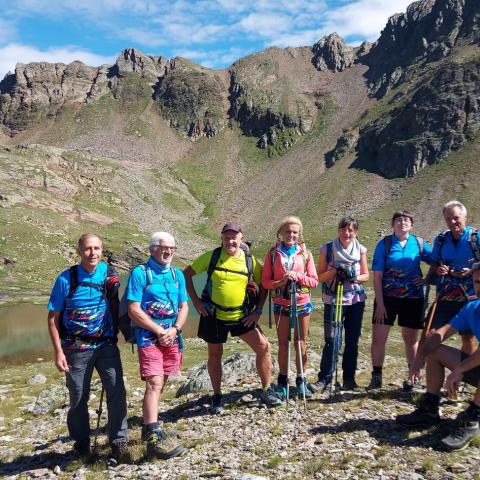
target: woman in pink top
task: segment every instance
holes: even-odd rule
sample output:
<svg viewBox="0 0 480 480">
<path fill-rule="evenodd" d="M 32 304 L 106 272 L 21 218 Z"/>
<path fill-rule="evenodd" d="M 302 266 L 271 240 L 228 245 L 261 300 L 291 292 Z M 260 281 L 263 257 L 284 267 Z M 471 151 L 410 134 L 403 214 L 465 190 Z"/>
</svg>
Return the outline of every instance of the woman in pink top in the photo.
<svg viewBox="0 0 480 480">
<path fill-rule="evenodd" d="M 287 286 L 291 282 L 297 282 L 297 311 L 300 328 L 300 340 L 303 371 L 305 371 L 307 362 L 306 341 L 310 317 L 313 307 L 310 297 L 310 290 L 318 285 L 318 280 L 314 261 L 311 253 L 307 250 L 303 241 L 303 229 L 302 222 L 297 217 L 289 216 L 282 220 L 277 232 L 278 241 L 266 255 L 262 277 L 262 284 L 264 288 L 274 291 L 273 301 L 279 348 L 278 349 L 279 374 L 278 379 L 278 394 L 282 399 L 286 397 L 288 380 L 288 342 L 290 323 L 290 295 Z M 305 376 L 301 375 L 298 347 L 298 340 L 295 331 L 295 341 L 297 377 L 296 381 L 298 397 L 303 397 L 304 392 L 307 397 L 312 394 L 306 382 Z"/>
</svg>

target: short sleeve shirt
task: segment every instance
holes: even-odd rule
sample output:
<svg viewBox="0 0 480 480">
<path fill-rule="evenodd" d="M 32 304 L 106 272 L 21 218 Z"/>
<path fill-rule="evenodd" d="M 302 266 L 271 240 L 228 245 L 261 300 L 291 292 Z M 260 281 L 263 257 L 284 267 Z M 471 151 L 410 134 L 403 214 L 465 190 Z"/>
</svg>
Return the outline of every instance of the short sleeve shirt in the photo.
<svg viewBox="0 0 480 480">
<path fill-rule="evenodd" d="M 439 235 L 435 238 L 432 256 L 433 261 L 439 263 L 440 261 L 454 270 L 460 270 L 464 268 L 471 268 L 475 261 L 470 239 L 472 228 L 468 225 L 458 241 L 454 242 L 451 232 L 447 231 L 444 235 L 444 240 L 440 253 L 439 242 Z M 437 291 L 442 301 L 451 301 L 464 302 L 468 301 L 467 297 L 475 294 L 471 275 L 464 278 L 458 278 L 451 275 L 447 275 L 437 281 Z"/>
<path fill-rule="evenodd" d="M 382 284 L 384 295 L 389 297 L 406 298 L 424 298 L 423 289 L 421 285 L 416 285 L 415 281 L 422 277 L 422 273 L 420 267 L 420 261 L 430 262 L 431 252 L 431 246 L 425 241 L 423 241 L 423 252 L 420 251 L 420 246 L 417 239 L 414 235 L 409 235 L 404 247 L 395 235 L 391 235 L 391 248 L 385 260 L 385 239 L 380 240 L 375 249 L 372 265 L 372 270 L 375 271 L 383 272 Z"/>
<path fill-rule="evenodd" d="M 188 300 L 183 273 L 177 268 L 161 265 L 150 257 L 146 264 L 135 267 L 130 274 L 125 295 L 128 302 L 139 302 L 142 310 L 149 315 L 154 322 L 166 329 L 171 327 L 177 320 L 179 305 Z M 141 348 L 155 344 L 158 338 L 149 330 L 137 327 L 135 333 L 137 345 Z M 147 283 L 147 274 L 150 278 Z"/>
<path fill-rule="evenodd" d="M 231 257 L 223 248 L 216 266 L 229 271 L 218 270 L 214 270 L 211 277 L 212 286 L 211 297 L 213 302 L 224 307 L 239 307 L 244 303 L 246 288 L 248 281 L 248 269 L 246 264 L 245 253 L 241 249 L 239 257 Z M 200 256 L 191 264 L 191 268 L 198 274 L 207 271 L 213 252 L 209 251 Z M 226 311 L 217 309 L 216 313 L 216 317 L 221 320 L 228 321 L 234 321 L 244 317 L 242 310 Z M 262 267 L 252 255 L 253 273 L 253 279 L 259 285 L 261 281 L 262 271 Z M 232 272 L 241 272 L 241 274 Z"/>
<path fill-rule="evenodd" d="M 452 327 L 462 334 L 464 332 L 473 333 L 479 342 L 480 340 L 480 299 L 470 301 L 470 302 L 466 304 L 454 318 L 449 322 Z"/>
<path fill-rule="evenodd" d="M 62 274 L 58 276 L 52 289 L 48 306 L 49 310 L 56 312 L 63 312 L 60 319 L 61 325 L 62 348 L 72 350 L 89 350 L 97 348 L 103 344 L 102 339 L 115 336 L 109 304 L 100 288 L 96 288 L 91 285 L 103 286 L 105 282 L 108 266 L 101 261 L 93 272 L 87 272 L 80 264 L 77 268 L 78 276 L 78 286 L 72 297 L 68 298 L 70 287 L 70 269 L 65 270 Z"/>
</svg>

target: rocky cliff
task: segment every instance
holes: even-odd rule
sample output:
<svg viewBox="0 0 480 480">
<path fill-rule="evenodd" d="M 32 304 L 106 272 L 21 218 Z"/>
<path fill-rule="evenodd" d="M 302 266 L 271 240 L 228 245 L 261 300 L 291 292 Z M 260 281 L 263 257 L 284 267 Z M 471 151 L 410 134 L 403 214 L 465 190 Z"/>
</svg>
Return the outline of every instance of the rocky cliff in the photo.
<svg viewBox="0 0 480 480">
<path fill-rule="evenodd" d="M 180 58 L 169 60 L 160 56 L 148 56 L 134 49 L 127 49 L 120 54 L 113 66 L 89 67 L 79 62 L 64 64 L 35 63 L 27 65 L 18 64 L 15 73 L 7 75 L 0 84 L 0 123 L 11 137 L 69 110 L 77 111 L 106 97 L 121 100 L 123 107 L 142 98 L 145 106 L 152 103 L 168 125 L 192 140 L 218 135 L 231 120 L 236 121 L 245 135 L 256 137 L 257 146 L 267 150 L 269 155 L 286 153 L 318 123 L 325 105 L 325 94 L 335 89 L 339 76 L 356 65 L 368 66 L 365 76 L 371 95 L 382 103 L 380 114 L 367 116 L 368 121 L 361 124 L 358 145 L 359 164 L 388 177 L 411 175 L 426 165 L 437 162 L 462 146 L 476 130 L 478 121 L 476 105 L 478 62 L 474 61 L 480 54 L 480 3 L 476 0 L 421 0 L 411 4 L 406 12 L 392 16 L 375 44 L 364 44 L 358 49 L 351 48 L 335 33 L 322 38 L 311 47 L 279 49 L 272 48 L 240 60 L 224 71 L 214 71 Z M 328 167 L 337 156 L 334 152 L 325 160 Z"/>
</svg>

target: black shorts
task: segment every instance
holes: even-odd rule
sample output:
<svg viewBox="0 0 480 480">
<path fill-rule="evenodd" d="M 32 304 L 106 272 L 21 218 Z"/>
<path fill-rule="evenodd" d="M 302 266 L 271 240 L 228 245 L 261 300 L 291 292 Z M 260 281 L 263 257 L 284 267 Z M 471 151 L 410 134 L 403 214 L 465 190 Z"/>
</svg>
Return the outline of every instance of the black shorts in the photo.
<svg viewBox="0 0 480 480">
<path fill-rule="evenodd" d="M 479 387 L 480 385 L 480 366 L 477 366 L 463 373 L 463 381 L 475 387 Z M 463 352 L 461 352 L 461 361 L 462 361 L 471 356 Z"/>
<path fill-rule="evenodd" d="M 225 321 L 216 319 L 214 316 L 200 317 L 198 332 L 198 336 L 208 343 L 218 344 L 227 342 L 228 332 L 234 337 L 243 335 L 251 331 L 256 328 L 255 324 L 247 326 L 242 323 L 243 319 L 232 321 Z"/>
<path fill-rule="evenodd" d="M 437 329 L 445 325 L 450 322 L 457 313 L 465 306 L 467 302 L 442 301 L 440 300 L 437 304 L 434 316 L 432 321 L 431 328 L 433 329 Z"/>
<path fill-rule="evenodd" d="M 398 325 L 401 327 L 405 327 L 413 329 L 423 329 L 424 324 L 423 315 L 424 300 L 420 298 L 401 298 L 384 296 L 383 299 L 387 314 L 387 318 L 383 321 L 385 325 L 392 326 L 398 316 Z M 375 320 L 376 302 L 374 302 L 374 308 L 373 312 L 372 323 L 375 324 Z"/>
</svg>

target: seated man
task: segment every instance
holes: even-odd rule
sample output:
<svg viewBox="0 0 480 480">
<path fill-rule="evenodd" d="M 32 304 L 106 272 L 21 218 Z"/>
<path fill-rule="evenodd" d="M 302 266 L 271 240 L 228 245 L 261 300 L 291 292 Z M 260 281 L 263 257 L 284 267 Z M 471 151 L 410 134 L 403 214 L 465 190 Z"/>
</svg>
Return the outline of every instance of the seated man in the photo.
<svg viewBox="0 0 480 480">
<path fill-rule="evenodd" d="M 262 382 L 262 390 L 261 400 L 268 406 L 276 406 L 282 403 L 270 385 L 272 364 L 270 344 L 257 325 L 261 315 L 267 292 L 260 284 L 262 272 L 261 266 L 252 255 L 250 259 L 252 272 L 249 272 L 248 262 L 249 258 L 241 247 L 243 239 L 242 229 L 237 223 L 227 223 L 221 231 L 222 247 L 205 253 L 184 270 L 187 290 L 194 306 L 201 316 L 199 326 L 198 336 L 208 342 L 208 370 L 214 393 L 211 410 L 212 413 L 220 413 L 222 405 L 221 385 L 223 344 L 227 339 L 229 331 L 232 336 L 237 336 L 250 346 L 256 354 L 256 366 Z M 260 288 L 255 310 L 250 311 L 246 306 L 246 290 L 251 276 Z M 192 277 L 205 271 L 209 273 L 202 299 L 198 298 L 193 283 Z M 213 259 L 215 264 L 211 265 Z"/>
<path fill-rule="evenodd" d="M 410 373 L 411 378 L 418 374 L 422 365 L 426 358 L 427 391 L 420 400 L 418 408 L 410 414 L 398 415 L 396 419 L 397 423 L 409 428 L 433 426 L 440 421 L 439 410 L 439 397 L 445 375 L 445 367 L 451 371 L 446 381 L 446 388 L 449 396 L 454 396 L 459 384 L 462 380 L 477 388 L 473 400 L 468 408 L 458 416 L 458 428 L 441 441 L 444 447 L 450 450 L 457 450 L 465 448 L 476 438 L 480 437 L 480 348 L 476 349 L 472 355 L 468 355 L 459 349 L 441 344 L 448 338 L 456 333 L 471 332 L 480 340 L 480 298 L 466 304 L 460 312 L 447 324 L 437 330 L 432 330 L 419 350 L 412 365 Z M 473 282 L 477 297 L 480 297 L 480 263 L 476 263 L 472 268 Z"/>
</svg>

